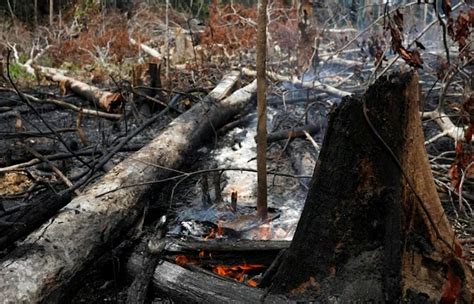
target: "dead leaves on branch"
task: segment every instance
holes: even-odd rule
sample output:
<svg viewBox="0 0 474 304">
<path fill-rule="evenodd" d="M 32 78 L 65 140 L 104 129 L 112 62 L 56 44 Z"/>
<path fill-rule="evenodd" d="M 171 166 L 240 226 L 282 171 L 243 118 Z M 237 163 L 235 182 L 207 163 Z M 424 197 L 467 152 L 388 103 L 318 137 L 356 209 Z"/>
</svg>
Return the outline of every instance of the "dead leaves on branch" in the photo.
<svg viewBox="0 0 474 304">
<path fill-rule="evenodd" d="M 211 47 L 222 44 L 226 46 L 228 50 L 239 50 L 245 48 L 252 48 L 255 44 L 254 38 L 256 34 L 256 22 L 257 14 L 256 10 L 249 8 L 239 4 L 229 4 L 222 6 L 217 3 L 217 1 L 214 1 L 209 7 L 209 25 L 201 36 L 201 43 Z"/>
<path fill-rule="evenodd" d="M 470 33 L 471 28 L 473 27 L 474 21 L 474 9 L 472 9 L 468 12 L 461 11 L 458 16 L 454 25 L 454 29 L 451 36 L 458 44 L 460 53 L 460 57 L 466 57 L 467 59 L 471 56 L 467 47 L 467 43 Z"/>
<path fill-rule="evenodd" d="M 213 0 L 209 7 L 209 16 L 208 25 L 200 37 L 201 44 L 214 48 L 219 45 L 225 46 L 226 51 L 231 54 L 245 52 L 254 48 L 257 29 L 257 11 L 253 8 L 237 3 L 220 5 L 219 1 Z M 295 49 L 298 43 L 298 34 L 297 13 L 296 9 L 288 8 L 279 2 L 275 2 L 269 11 L 268 30 L 271 34 L 271 43 L 277 45 L 284 50 Z"/>
<path fill-rule="evenodd" d="M 454 22 L 452 14 L 452 8 L 450 0 L 443 0 L 442 5 L 442 9 L 447 18 L 447 30 L 448 34 L 454 41 L 458 43 L 460 54 L 459 53 L 460 58 L 464 58 L 469 59 L 471 55 L 466 48 L 467 44 L 467 41 L 469 37 L 470 31 L 474 25 L 474 8 L 472 8 L 467 12 L 461 11 Z"/>
<path fill-rule="evenodd" d="M 393 51 L 400 55 L 405 62 L 409 65 L 416 68 L 422 68 L 423 62 L 420 52 L 416 49 L 411 50 L 407 49 L 403 46 L 403 33 L 404 25 L 403 21 L 404 19 L 403 15 L 398 8 L 392 18 L 388 17 L 388 21 L 386 24 L 386 30 L 390 31 L 392 42 L 391 47 Z"/>
<path fill-rule="evenodd" d="M 456 191 L 460 192 L 463 179 L 463 176 L 467 177 L 474 175 L 474 165 L 472 165 L 474 161 L 474 150 L 473 152 L 472 147 L 469 143 L 461 142 L 456 143 L 456 155 L 455 159 L 448 172 L 451 179 L 451 182 Z"/>
<path fill-rule="evenodd" d="M 454 41 L 458 43 L 460 54 L 459 53 L 460 58 L 465 58 L 469 60 L 472 55 L 469 51 L 468 42 L 470 33 L 474 24 L 474 9 L 471 8 L 468 12 L 461 11 L 454 22 L 452 14 L 452 6 L 450 0 L 443 0 L 442 5 L 442 9 L 447 18 L 447 23 L 446 25 L 448 34 Z M 392 50 L 401 56 L 406 63 L 416 68 L 422 68 L 423 62 L 418 48 L 424 49 L 424 46 L 420 43 L 416 41 L 415 43 L 417 48 L 410 50 L 403 46 L 404 16 L 402 12 L 398 8 L 392 16 L 389 16 L 384 29 L 389 30 L 392 41 Z"/>
<path fill-rule="evenodd" d="M 459 141 L 456 145 L 456 156 L 449 170 L 449 173 L 453 187 L 458 191 L 461 191 L 463 176 L 468 177 L 474 175 L 474 153 L 473 146 L 469 143 L 471 143 L 474 130 L 474 94 L 471 95 L 463 104 L 461 110 L 461 118 L 462 122 L 468 125 L 467 129 L 465 130 L 464 137 L 465 142 Z"/>
</svg>

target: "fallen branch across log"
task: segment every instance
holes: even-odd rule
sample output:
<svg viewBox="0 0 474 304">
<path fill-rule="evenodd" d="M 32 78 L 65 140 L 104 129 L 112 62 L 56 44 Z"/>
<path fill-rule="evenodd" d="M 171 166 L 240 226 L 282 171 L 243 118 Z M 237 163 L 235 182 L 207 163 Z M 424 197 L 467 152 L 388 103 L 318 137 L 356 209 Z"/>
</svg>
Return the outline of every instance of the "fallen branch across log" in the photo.
<svg viewBox="0 0 474 304">
<path fill-rule="evenodd" d="M 166 249 L 169 252 L 177 252 L 193 250 L 198 251 L 203 250 L 212 252 L 221 251 L 230 251 L 234 252 L 247 251 L 272 251 L 285 249 L 289 247 L 290 243 L 289 241 L 264 241 L 242 240 L 233 240 L 229 241 L 225 240 L 217 240 L 197 241 L 187 240 L 185 241 L 177 239 L 170 241 Z"/>
<path fill-rule="evenodd" d="M 291 77 L 289 76 L 285 76 L 272 72 L 267 71 L 267 77 L 275 81 L 280 81 L 289 82 L 293 84 L 302 86 L 303 87 L 321 91 L 340 98 L 351 95 L 351 93 L 346 91 L 341 90 L 326 84 L 324 84 L 316 80 L 308 81 L 303 81 L 299 79 L 295 76 Z M 252 77 L 256 77 L 256 71 L 251 70 L 243 67 L 242 72 L 246 75 Z"/>
<path fill-rule="evenodd" d="M 34 232 L 4 259 L 0 266 L 0 293 L 5 303 L 35 303 L 45 301 L 60 300 L 64 294 L 65 288 L 78 272 L 82 270 L 104 252 L 108 246 L 132 230 L 140 221 L 147 196 L 154 188 L 150 185 L 122 189 L 97 198 L 97 194 L 119 188 L 124 184 L 140 182 L 145 178 L 163 179 L 173 172 L 164 168 L 176 168 L 184 162 L 186 154 L 190 152 L 211 134 L 215 128 L 222 126 L 248 104 L 256 92 L 256 81 L 223 99 L 228 91 L 228 85 L 233 85 L 241 77 L 237 71 L 225 77 L 226 86 L 218 85 L 204 100 L 176 119 L 156 138 L 146 146 L 119 164 L 73 200 L 49 223 L 44 225 Z M 159 166 L 151 166 L 146 163 L 153 163 Z"/>
</svg>

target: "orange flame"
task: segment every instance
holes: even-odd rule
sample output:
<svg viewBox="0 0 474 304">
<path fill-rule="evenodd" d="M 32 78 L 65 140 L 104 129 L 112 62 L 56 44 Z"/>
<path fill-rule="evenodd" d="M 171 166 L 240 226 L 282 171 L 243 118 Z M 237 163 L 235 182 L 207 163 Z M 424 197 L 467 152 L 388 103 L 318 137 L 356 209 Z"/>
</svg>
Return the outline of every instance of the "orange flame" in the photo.
<svg viewBox="0 0 474 304">
<path fill-rule="evenodd" d="M 219 274 L 217 275 L 228 277 L 233 279 L 239 282 L 243 282 L 245 278 L 245 274 L 252 270 L 260 269 L 265 267 L 264 265 L 256 264 L 243 264 L 241 265 L 231 265 L 233 266 L 218 265 L 213 268 L 213 272 Z M 257 282 L 253 280 L 248 280 L 247 283 L 251 286 L 256 286 Z"/>
</svg>

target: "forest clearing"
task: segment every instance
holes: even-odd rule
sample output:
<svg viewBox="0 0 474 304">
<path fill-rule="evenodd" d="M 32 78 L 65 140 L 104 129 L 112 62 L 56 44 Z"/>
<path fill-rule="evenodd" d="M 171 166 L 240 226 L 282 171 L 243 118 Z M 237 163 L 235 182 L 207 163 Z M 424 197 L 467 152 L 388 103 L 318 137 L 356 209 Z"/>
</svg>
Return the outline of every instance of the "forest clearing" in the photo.
<svg viewBox="0 0 474 304">
<path fill-rule="evenodd" d="M 40 0 L 30 1 L 4 0 L 0 4 L 0 303 L 418 303 L 473 303 L 474 231 L 474 106 L 473 49 L 474 6 L 471 1 L 247 0 Z"/>
</svg>

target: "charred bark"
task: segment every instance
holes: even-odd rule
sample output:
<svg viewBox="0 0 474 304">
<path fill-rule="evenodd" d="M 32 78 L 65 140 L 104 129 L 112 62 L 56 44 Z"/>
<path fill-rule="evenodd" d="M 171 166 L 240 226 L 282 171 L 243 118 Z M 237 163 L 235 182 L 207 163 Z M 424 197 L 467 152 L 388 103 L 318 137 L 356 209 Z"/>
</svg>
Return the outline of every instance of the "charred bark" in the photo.
<svg viewBox="0 0 474 304">
<path fill-rule="evenodd" d="M 162 227 L 159 228 L 157 232 L 152 235 L 148 235 L 144 237 L 142 242 L 146 246 L 140 246 L 143 244 L 139 244 L 138 248 L 144 248 L 141 254 L 135 251 L 134 257 L 140 256 L 138 271 L 136 271 L 134 280 L 128 290 L 127 303 L 134 304 L 140 304 L 145 303 L 148 291 L 148 287 L 153 276 L 154 271 L 160 260 L 160 255 L 164 249 L 166 244 L 164 237 L 166 230 L 164 226 L 167 218 L 163 217 L 161 223 Z"/>
<path fill-rule="evenodd" d="M 169 296 L 177 303 L 261 303 L 261 299 L 265 293 L 262 290 L 254 288 L 235 282 L 231 282 L 225 279 L 199 273 L 193 272 L 172 263 L 165 262 L 156 268 L 153 282 L 155 288 Z M 281 299 L 273 298 L 266 303 L 286 303 Z"/>
<path fill-rule="evenodd" d="M 13 210 L 4 210 L 4 212 L 0 212 L 0 219 L 13 224 L 5 227 L 2 227 L 0 235 L 0 250 L 2 250 L 9 246 L 15 241 L 33 231 L 46 221 L 49 218 L 56 214 L 58 210 L 68 204 L 72 198 L 71 191 L 67 191 L 57 194 L 48 189 L 40 193 L 37 193 L 34 198 L 28 200 L 27 204 L 23 204 Z"/>
<path fill-rule="evenodd" d="M 362 98 L 348 97 L 332 114 L 304 209 L 293 240 L 270 283 L 270 293 L 287 295 L 292 298 L 315 299 L 322 304 L 336 298 L 342 303 L 352 302 L 422 302 L 471 303 L 471 271 L 462 259 L 462 250 L 445 215 L 436 191 L 426 153 L 418 110 L 420 93 L 417 74 L 409 73 L 379 80 Z"/>
</svg>

